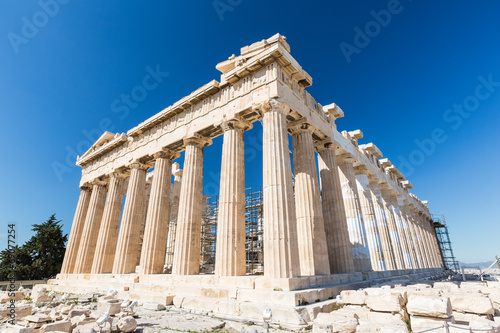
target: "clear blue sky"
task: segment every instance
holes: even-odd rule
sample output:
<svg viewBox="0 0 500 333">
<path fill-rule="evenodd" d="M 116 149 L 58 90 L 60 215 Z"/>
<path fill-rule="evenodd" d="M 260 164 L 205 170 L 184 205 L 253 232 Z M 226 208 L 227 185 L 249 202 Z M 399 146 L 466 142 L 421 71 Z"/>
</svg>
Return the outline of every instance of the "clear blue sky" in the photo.
<svg viewBox="0 0 500 333">
<path fill-rule="evenodd" d="M 406 174 L 415 187 L 413 193 L 428 202 L 432 213 L 445 213 L 457 259 L 468 262 L 492 260 L 500 253 L 500 204 L 498 166 L 500 162 L 500 82 L 500 26 L 498 1 L 442 1 L 402 0 L 399 4 L 394 1 L 289 1 L 273 2 L 257 0 L 183 1 L 57 1 L 34 1 L 1 1 L 0 6 L 0 110 L 1 114 L 0 149 L 0 248 L 6 247 L 7 222 L 18 223 L 18 243 L 22 243 L 31 236 L 31 225 L 45 220 L 53 213 L 64 222 L 64 231 L 69 232 L 79 193 L 80 168 L 74 165 L 74 153 L 85 151 L 88 137 L 97 138 L 101 127 L 112 127 L 114 132 L 124 132 L 211 80 L 221 78 L 215 66 L 242 47 L 279 33 L 287 37 L 294 57 L 313 78 L 313 85 L 307 89 L 321 104 L 337 103 L 345 111 L 345 118 L 338 121 L 339 130 L 361 129 L 365 136 L 359 143 L 374 142 L 388 158 Z M 126 108 L 120 98 L 142 84 L 149 67 L 163 73 L 157 86 L 136 104 Z M 207 150 L 205 165 L 206 193 L 216 191 L 221 147 L 219 138 Z M 261 183 L 260 158 L 254 158 L 247 168 L 247 185 L 256 186 Z M 246 135 L 247 141 L 258 140 L 259 124 Z"/>
</svg>

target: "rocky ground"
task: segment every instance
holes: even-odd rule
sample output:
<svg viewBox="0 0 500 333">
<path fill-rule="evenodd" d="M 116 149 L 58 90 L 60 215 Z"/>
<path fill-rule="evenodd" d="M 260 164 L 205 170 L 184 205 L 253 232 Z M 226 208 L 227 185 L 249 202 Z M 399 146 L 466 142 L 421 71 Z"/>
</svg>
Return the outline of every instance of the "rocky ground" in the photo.
<svg viewBox="0 0 500 333">
<path fill-rule="evenodd" d="M 448 333 L 461 332 L 500 332 L 500 282 L 458 282 L 449 280 L 438 281 L 425 280 L 419 281 L 402 280 L 358 290 L 344 290 L 337 298 L 338 310 L 327 313 L 319 313 L 310 327 L 294 330 L 287 330 L 277 325 L 272 325 L 269 332 L 310 332 L 317 333 L 350 332 L 425 332 L 423 331 Z M 9 325 L 11 310 L 11 299 L 6 292 L 0 292 L 0 327 L 4 333 L 30 333 L 63 332 L 67 333 L 154 332 L 266 332 L 261 323 L 245 322 L 227 318 L 218 318 L 209 313 L 196 313 L 182 312 L 176 308 L 155 303 L 143 303 L 115 298 L 111 290 L 107 295 L 97 294 L 68 294 L 49 292 L 43 288 L 34 286 L 34 290 L 20 290 L 15 293 L 16 325 Z"/>
</svg>

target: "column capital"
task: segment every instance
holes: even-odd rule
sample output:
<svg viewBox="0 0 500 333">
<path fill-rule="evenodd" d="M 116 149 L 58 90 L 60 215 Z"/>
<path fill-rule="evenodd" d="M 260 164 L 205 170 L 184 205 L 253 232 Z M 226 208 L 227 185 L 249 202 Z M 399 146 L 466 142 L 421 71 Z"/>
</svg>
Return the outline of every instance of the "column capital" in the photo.
<svg viewBox="0 0 500 333">
<path fill-rule="evenodd" d="M 377 175 L 372 174 L 368 174 L 369 183 L 372 184 L 374 184 L 378 186 L 381 181 L 378 177 L 375 176 Z"/>
<path fill-rule="evenodd" d="M 346 153 L 341 153 L 343 154 L 336 155 L 337 161 L 338 163 L 343 162 L 354 163 L 355 160 L 350 154 Z"/>
<path fill-rule="evenodd" d="M 308 122 L 306 118 L 302 118 L 297 120 L 296 120 L 289 123 L 287 127 L 288 127 L 288 131 L 292 134 L 300 133 L 301 132 L 306 131 L 312 134 L 314 131 L 314 127 Z"/>
<path fill-rule="evenodd" d="M 95 186 L 97 185 L 98 186 L 106 186 L 108 183 L 109 182 L 105 180 L 101 177 L 98 177 L 91 181 L 91 184 Z"/>
<path fill-rule="evenodd" d="M 87 182 L 83 184 L 79 187 L 81 191 L 91 191 L 92 187 L 92 184 L 91 184 Z"/>
<path fill-rule="evenodd" d="M 197 133 L 189 137 L 184 137 L 183 139 L 183 143 L 185 147 L 190 145 L 199 146 L 202 148 L 212 144 L 212 140 Z"/>
<path fill-rule="evenodd" d="M 355 175 L 366 174 L 364 175 L 369 175 L 369 172 L 366 166 L 364 165 L 359 165 L 354 167 L 354 171 Z"/>
<path fill-rule="evenodd" d="M 331 140 L 330 138 L 327 138 L 321 141 L 315 142 L 315 148 L 318 153 L 323 151 L 326 150 L 330 150 L 334 151 L 337 149 L 338 145 Z"/>
<path fill-rule="evenodd" d="M 180 155 L 179 153 L 171 150 L 167 148 L 162 148 L 162 150 L 153 154 L 155 160 L 159 158 L 166 158 L 172 160 L 173 160 L 179 157 Z"/>
<path fill-rule="evenodd" d="M 278 99 L 273 98 L 263 103 L 261 109 L 263 113 L 269 112 L 273 110 L 278 110 L 284 113 L 284 114 L 288 114 L 290 111 L 290 107 L 285 103 Z"/>
<path fill-rule="evenodd" d="M 151 167 L 147 164 L 139 160 L 134 160 L 127 166 L 131 169 L 137 169 L 146 170 L 150 168 Z"/>
<path fill-rule="evenodd" d="M 224 132 L 229 130 L 234 129 L 245 131 L 250 129 L 254 126 L 251 123 L 239 117 L 235 117 L 237 118 L 232 118 L 227 120 L 223 120 L 220 126 Z"/>
</svg>

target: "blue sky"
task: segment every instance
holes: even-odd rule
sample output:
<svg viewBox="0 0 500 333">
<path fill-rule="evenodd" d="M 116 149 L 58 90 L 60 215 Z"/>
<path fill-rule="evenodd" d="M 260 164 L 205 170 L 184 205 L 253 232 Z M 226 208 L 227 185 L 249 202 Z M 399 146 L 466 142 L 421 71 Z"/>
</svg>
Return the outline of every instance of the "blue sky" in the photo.
<svg viewBox="0 0 500 333">
<path fill-rule="evenodd" d="M 345 111 L 345 118 L 338 121 L 339 130 L 361 129 L 365 136 L 359 143 L 374 142 L 388 158 L 406 174 L 415 187 L 413 193 L 428 202 L 432 213 L 445 213 L 457 259 L 468 262 L 492 260 L 500 253 L 498 238 L 500 231 L 499 179 L 500 103 L 500 26 L 498 1 L 387 1 L 268 1 L 254 0 L 186 1 L 110 1 L 43 0 L 39 2 L 1 1 L 0 6 L 0 107 L 2 126 L 0 133 L 0 209 L 1 215 L 0 248 L 6 247 L 7 222 L 17 222 L 19 245 L 31 236 L 31 225 L 45 220 L 53 213 L 64 222 L 64 231 L 69 232 L 79 193 L 78 185 L 81 171 L 73 162 L 104 129 L 124 132 L 211 80 L 221 78 L 215 66 L 242 47 L 279 33 L 287 37 L 294 57 L 313 78 L 313 85 L 307 89 L 320 104 L 337 103 Z M 258 147 L 260 128 L 258 122 L 252 131 L 246 133 L 247 165 L 247 186 L 259 186 L 261 182 L 260 157 Z M 205 153 L 205 194 L 216 192 L 222 139 L 218 137 Z M 123 102 L 151 71 L 157 72 L 157 84 L 136 102 Z"/>
</svg>

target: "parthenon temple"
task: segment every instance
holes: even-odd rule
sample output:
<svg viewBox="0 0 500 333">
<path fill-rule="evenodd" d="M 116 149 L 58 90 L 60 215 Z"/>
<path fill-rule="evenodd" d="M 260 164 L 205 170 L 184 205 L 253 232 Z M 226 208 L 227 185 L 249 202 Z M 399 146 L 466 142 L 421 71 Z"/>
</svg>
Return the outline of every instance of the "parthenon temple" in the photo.
<svg viewBox="0 0 500 333">
<path fill-rule="evenodd" d="M 311 307 L 326 308 L 330 300 L 344 288 L 406 276 L 431 276 L 445 267 L 427 203 L 409 192 L 414 187 L 373 143 L 358 143 L 364 136 L 360 130 L 338 131 L 335 121 L 345 114 L 336 103 L 322 106 L 306 90 L 313 80 L 292 56 L 285 37 L 277 34 L 272 37 L 242 48 L 239 56 L 233 55 L 215 67 L 222 73 L 220 82 L 213 80 L 125 133 L 104 133 L 76 163 L 82 168 L 79 197 L 61 272 L 51 283 L 54 290 L 67 291 L 77 288 L 88 290 L 115 289 L 128 298 L 153 300 L 185 309 L 201 309 L 248 319 L 261 318 L 262 308 L 271 308 L 274 316 L 284 323 L 300 325 L 312 318 Z M 251 193 L 245 187 L 245 158 L 244 131 L 250 131 L 257 120 L 262 124 L 262 190 Z M 204 150 L 217 136 L 223 136 L 222 156 L 204 156 L 220 163 L 220 187 L 215 201 L 203 195 Z M 184 152 L 183 166 L 174 161 Z"/>
</svg>

